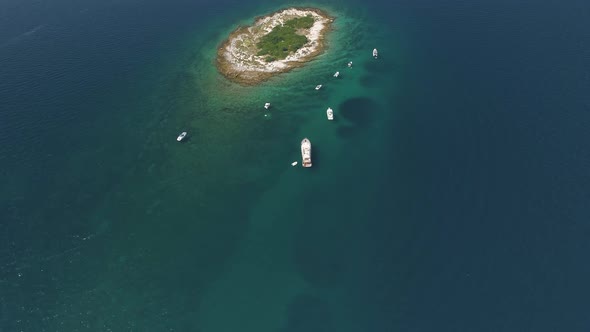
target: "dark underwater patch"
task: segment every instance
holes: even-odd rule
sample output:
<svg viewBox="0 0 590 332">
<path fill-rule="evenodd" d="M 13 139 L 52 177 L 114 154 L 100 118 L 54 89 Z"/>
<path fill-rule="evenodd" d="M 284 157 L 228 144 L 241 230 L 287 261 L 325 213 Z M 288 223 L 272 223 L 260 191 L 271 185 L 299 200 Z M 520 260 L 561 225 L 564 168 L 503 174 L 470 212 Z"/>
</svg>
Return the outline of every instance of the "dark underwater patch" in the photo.
<svg viewBox="0 0 590 332">
<path fill-rule="evenodd" d="M 374 114 L 378 107 L 378 104 L 371 99 L 366 97 L 357 97 L 355 98 L 348 99 L 339 105 L 339 113 L 342 117 L 358 126 L 362 126 L 366 125 L 370 123 L 374 120 Z"/>
</svg>

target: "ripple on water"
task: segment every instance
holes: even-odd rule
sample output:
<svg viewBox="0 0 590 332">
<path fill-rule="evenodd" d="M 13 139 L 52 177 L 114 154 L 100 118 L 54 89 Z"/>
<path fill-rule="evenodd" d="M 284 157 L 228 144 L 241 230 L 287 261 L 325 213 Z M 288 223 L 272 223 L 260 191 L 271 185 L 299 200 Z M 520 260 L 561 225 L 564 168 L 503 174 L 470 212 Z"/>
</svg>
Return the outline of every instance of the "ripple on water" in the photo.
<svg viewBox="0 0 590 332">
<path fill-rule="evenodd" d="M 385 71 L 383 70 L 387 70 L 392 68 L 392 66 L 391 62 L 386 59 L 385 59 L 380 55 L 378 59 L 373 59 L 363 62 L 363 66 L 366 71 L 370 73 L 381 73 Z"/>
</svg>

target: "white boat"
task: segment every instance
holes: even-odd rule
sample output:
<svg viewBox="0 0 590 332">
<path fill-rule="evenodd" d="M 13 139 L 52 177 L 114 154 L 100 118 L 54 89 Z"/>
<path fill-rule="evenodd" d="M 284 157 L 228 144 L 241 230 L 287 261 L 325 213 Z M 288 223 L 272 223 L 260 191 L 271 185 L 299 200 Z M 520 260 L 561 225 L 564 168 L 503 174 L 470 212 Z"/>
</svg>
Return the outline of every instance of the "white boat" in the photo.
<svg viewBox="0 0 590 332">
<path fill-rule="evenodd" d="M 374 52 L 372 53 L 374 58 L 376 59 L 378 56 L 378 52 L 376 48 L 372 51 Z"/>
<path fill-rule="evenodd" d="M 339 71 L 338 71 L 332 76 L 337 77 L 339 76 Z"/>
<path fill-rule="evenodd" d="M 326 110 L 328 120 L 333 120 L 333 110 L 330 108 L 328 108 L 327 111 Z"/>
<path fill-rule="evenodd" d="M 311 144 L 309 140 L 310 139 L 304 138 L 301 143 L 302 162 L 302 166 L 307 168 L 312 166 L 311 155 Z"/>
<path fill-rule="evenodd" d="M 291 163 L 291 166 L 295 166 L 299 163 L 296 161 L 295 161 Z"/>
<path fill-rule="evenodd" d="M 188 132 L 183 132 L 177 137 L 177 141 L 179 142 L 181 141 L 186 137 L 187 133 Z"/>
<path fill-rule="evenodd" d="M 265 103 L 264 107 L 265 109 L 269 109 L 269 108 L 271 104 L 267 102 L 268 103 Z"/>
<path fill-rule="evenodd" d="M 349 68 L 352 67 L 352 61 L 348 63 L 348 66 Z"/>
<path fill-rule="evenodd" d="M 321 83 L 319 86 L 318 84 L 315 88 L 315 90 L 319 90 L 322 86 Z"/>
</svg>

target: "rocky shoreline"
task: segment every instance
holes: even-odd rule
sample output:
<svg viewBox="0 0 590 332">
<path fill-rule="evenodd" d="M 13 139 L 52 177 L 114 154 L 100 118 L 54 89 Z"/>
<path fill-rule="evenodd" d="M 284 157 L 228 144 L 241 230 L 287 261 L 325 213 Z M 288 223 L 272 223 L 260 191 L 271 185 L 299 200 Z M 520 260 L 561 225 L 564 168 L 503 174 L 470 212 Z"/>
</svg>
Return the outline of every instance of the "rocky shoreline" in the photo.
<svg viewBox="0 0 590 332">
<path fill-rule="evenodd" d="M 301 66 L 323 52 L 326 48 L 325 37 L 334 19 L 322 10 L 314 8 L 287 8 L 256 19 L 253 25 L 248 27 L 239 27 L 231 33 L 218 49 L 216 64 L 219 72 L 231 81 L 244 85 L 254 85 L 266 80 L 277 74 L 289 71 Z M 314 16 L 314 23 L 312 27 L 299 32 L 307 37 L 308 42 L 295 52 L 284 59 L 270 62 L 266 62 L 264 56 L 257 56 L 256 44 L 261 37 L 269 33 L 275 27 L 290 19 L 307 16 L 308 15 Z"/>
</svg>

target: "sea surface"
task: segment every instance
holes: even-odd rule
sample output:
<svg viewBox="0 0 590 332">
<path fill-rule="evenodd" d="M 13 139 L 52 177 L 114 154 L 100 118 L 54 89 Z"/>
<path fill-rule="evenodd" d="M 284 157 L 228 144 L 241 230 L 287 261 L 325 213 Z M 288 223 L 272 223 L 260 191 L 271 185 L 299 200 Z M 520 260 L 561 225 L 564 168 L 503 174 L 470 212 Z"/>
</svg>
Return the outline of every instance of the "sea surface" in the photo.
<svg viewBox="0 0 590 332">
<path fill-rule="evenodd" d="M 3 0 L 0 4 L 0 331 L 120 331 L 275 332 L 590 331 L 590 1 L 472 0 L 356 0 L 311 2 L 211 0 L 89 0 L 69 1 Z M 290 6 L 314 6 L 336 17 L 325 53 L 305 66 L 253 87 L 238 86 L 219 75 L 214 65 L 217 47 L 236 26 L 250 24 L 254 18 Z M 300 158 L 300 141 L 307 136 L 313 144 L 313 168 L 289 165 Z M 335 109 L 335 121 L 326 121 L 327 106 Z M 190 133 L 185 143 L 175 142 L 181 130 Z M 379 48 L 379 59 L 371 58 L 372 48 Z"/>
</svg>

